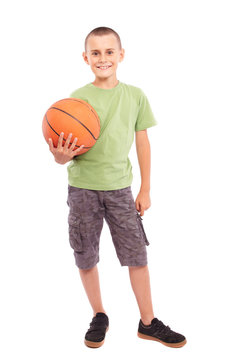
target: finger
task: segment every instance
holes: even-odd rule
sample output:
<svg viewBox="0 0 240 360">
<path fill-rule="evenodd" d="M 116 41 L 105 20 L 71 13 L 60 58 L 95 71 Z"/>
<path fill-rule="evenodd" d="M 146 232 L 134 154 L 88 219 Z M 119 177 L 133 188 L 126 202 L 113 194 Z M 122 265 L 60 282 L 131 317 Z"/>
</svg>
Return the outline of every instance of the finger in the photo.
<svg viewBox="0 0 240 360">
<path fill-rule="evenodd" d="M 52 140 L 50 137 L 48 142 L 49 146 L 49 150 L 53 153 L 54 149 Z"/>
<path fill-rule="evenodd" d="M 139 211 L 138 209 L 139 212 L 139 215 L 142 216 L 143 212 L 143 207 L 142 209 L 140 202 L 138 207 Z"/>
<path fill-rule="evenodd" d="M 68 136 L 68 137 L 64 145 L 64 148 L 67 149 L 69 145 L 72 135 L 72 134 L 71 132 Z"/>
<path fill-rule="evenodd" d="M 137 211 L 139 211 L 139 204 L 137 200 L 135 204 Z"/>
<path fill-rule="evenodd" d="M 79 148 L 73 151 L 74 155 L 75 156 L 79 154 L 82 150 L 84 147 L 84 145 L 81 145 Z"/>
<path fill-rule="evenodd" d="M 78 139 L 76 136 L 69 149 L 69 150 L 73 151 L 78 140 Z"/>
<path fill-rule="evenodd" d="M 64 134 L 62 131 L 61 134 L 60 134 L 57 147 L 58 149 L 62 147 L 62 145 Z"/>
</svg>

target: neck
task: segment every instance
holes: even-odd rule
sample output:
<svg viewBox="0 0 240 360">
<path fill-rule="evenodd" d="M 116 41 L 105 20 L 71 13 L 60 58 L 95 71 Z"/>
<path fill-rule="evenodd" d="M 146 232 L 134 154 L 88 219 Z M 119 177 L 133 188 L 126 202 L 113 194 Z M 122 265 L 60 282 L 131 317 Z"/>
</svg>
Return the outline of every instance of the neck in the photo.
<svg viewBox="0 0 240 360">
<path fill-rule="evenodd" d="M 95 80 L 92 84 L 98 87 L 105 89 L 109 89 L 113 88 L 117 86 L 119 82 L 116 77 L 112 79 L 112 78 L 103 79 L 95 78 Z"/>
</svg>

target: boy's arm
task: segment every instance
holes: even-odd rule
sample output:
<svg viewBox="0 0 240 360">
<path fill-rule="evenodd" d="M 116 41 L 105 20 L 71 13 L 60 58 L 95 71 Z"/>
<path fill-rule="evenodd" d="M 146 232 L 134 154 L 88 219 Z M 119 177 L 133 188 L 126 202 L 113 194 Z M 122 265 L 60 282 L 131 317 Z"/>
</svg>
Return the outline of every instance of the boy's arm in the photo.
<svg viewBox="0 0 240 360">
<path fill-rule="evenodd" d="M 136 134 L 136 147 L 141 176 L 141 186 L 140 191 L 150 191 L 150 145 L 147 133 L 147 130 L 143 130 L 141 131 L 137 131 Z"/>
<path fill-rule="evenodd" d="M 138 195 L 135 202 L 137 210 L 141 212 L 141 216 L 143 215 L 145 210 L 149 208 L 151 204 L 150 199 L 150 176 L 151 156 L 150 143 L 148 137 L 146 128 L 145 130 L 137 131 L 135 141 L 136 139 L 136 149 L 140 168 L 141 178 L 141 187 Z"/>
</svg>

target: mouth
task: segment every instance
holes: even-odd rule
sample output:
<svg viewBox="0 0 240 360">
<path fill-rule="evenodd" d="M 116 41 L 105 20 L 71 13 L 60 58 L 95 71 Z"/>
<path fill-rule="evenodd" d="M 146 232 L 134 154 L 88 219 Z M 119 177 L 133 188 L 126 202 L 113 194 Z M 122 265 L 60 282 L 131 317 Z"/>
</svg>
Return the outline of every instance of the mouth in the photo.
<svg viewBox="0 0 240 360">
<path fill-rule="evenodd" d="M 98 69 L 102 70 L 106 70 L 112 66 L 110 65 L 106 65 L 108 66 L 97 66 Z"/>
</svg>

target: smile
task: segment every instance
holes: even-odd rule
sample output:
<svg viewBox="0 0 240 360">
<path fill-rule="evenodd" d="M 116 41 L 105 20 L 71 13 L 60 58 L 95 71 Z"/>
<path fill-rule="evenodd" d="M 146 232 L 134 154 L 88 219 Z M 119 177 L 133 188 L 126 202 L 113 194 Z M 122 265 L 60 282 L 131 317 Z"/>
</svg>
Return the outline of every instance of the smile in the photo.
<svg viewBox="0 0 240 360">
<path fill-rule="evenodd" d="M 110 67 L 112 66 L 101 66 L 96 68 L 99 68 L 97 69 L 105 70 L 109 68 Z"/>
</svg>

